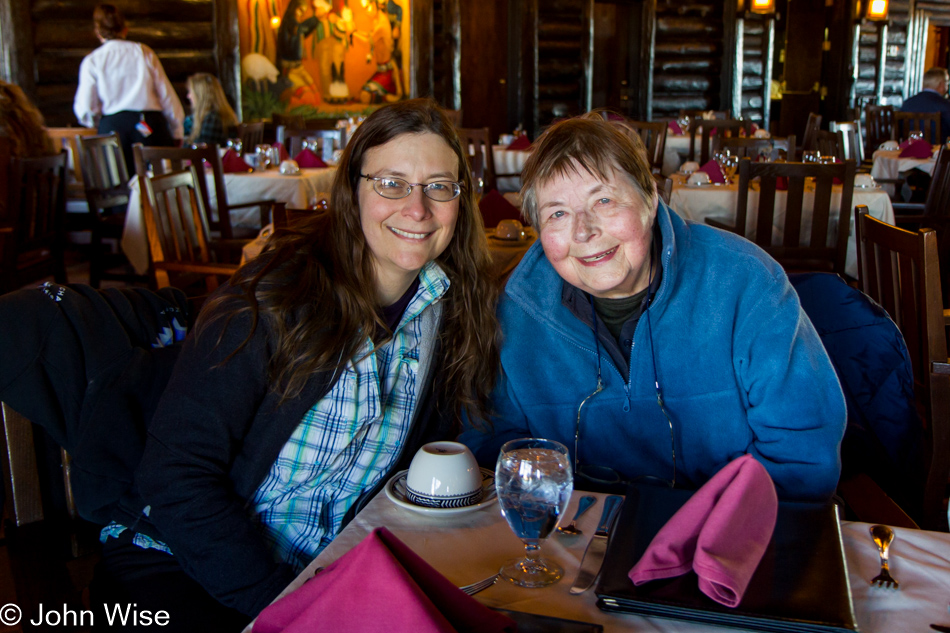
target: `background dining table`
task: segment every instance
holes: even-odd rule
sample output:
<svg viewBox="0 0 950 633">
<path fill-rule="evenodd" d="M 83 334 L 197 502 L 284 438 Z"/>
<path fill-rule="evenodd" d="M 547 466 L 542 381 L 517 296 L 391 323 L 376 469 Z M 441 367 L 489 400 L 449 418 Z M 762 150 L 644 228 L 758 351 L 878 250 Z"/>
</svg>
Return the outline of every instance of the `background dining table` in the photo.
<svg viewBox="0 0 950 633">
<path fill-rule="evenodd" d="M 261 170 L 250 173 L 225 173 L 224 178 L 229 204 L 238 204 L 260 200 L 273 200 L 286 203 L 290 208 L 309 208 L 325 193 L 330 191 L 336 167 L 311 169 L 301 169 L 298 175 L 282 175 L 277 169 Z M 138 177 L 133 177 L 130 182 L 131 190 L 126 220 L 121 241 L 121 248 L 137 273 L 146 274 L 149 264 L 149 248 L 141 202 L 140 186 Z M 232 225 L 236 227 L 260 228 L 260 214 L 258 206 L 236 210 L 230 214 Z M 208 212 L 216 214 L 213 178 L 209 170 L 207 179 L 212 208 Z"/>
<path fill-rule="evenodd" d="M 865 522 L 840 522 L 855 616 L 862 633 L 927 632 L 929 623 L 950 624 L 950 534 L 908 529 L 895 529 L 896 537 L 890 549 L 890 570 L 900 583 L 899 591 L 870 586 L 869 580 L 879 571 L 878 553 Z M 502 517 L 497 502 L 467 513 L 444 515 L 433 513 L 423 514 L 401 507 L 382 493 L 376 496 L 314 561 L 285 589 L 285 594 L 301 586 L 318 568 L 327 566 L 358 544 L 376 527 L 385 526 L 450 581 L 460 587 L 494 574 L 505 561 L 523 554 L 523 546 Z M 551 535 L 542 545 L 543 555 L 552 558 L 565 569 L 565 575 L 559 583 L 540 589 L 522 588 L 501 580 L 474 597 L 487 606 L 600 624 L 606 633 L 633 631 L 640 633 L 713 633 L 737 630 L 675 620 L 603 612 L 597 608 L 593 589 L 577 596 L 569 593 L 588 542 L 595 531 L 605 496 L 597 493 L 598 503 L 577 522 L 584 535 L 573 537 Z M 572 517 L 582 493 L 575 491 L 565 516 Z M 622 532 L 613 538 L 623 538 Z"/>
<path fill-rule="evenodd" d="M 530 154 L 530 150 L 509 149 L 506 145 L 496 145 L 492 146 L 493 159 L 496 176 L 496 183 L 498 191 L 502 193 L 519 191 L 521 187 L 521 181 L 520 174 Z M 497 177 L 497 174 L 519 174 L 518 176 Z"/>
<path fill-rule="evenodd" d="M 687 185 L 683 174 L 675 174 L 673 178 L 673 189 L 669 205 L 685 219 L 702 222 L 708 217 L 730 220 L 735 218 L 738 196 L 738 185 L 734 183 L 726 185 Z M 879 187 L 865 189 L 855 187 L 853 196 L 852 205 L 868 205 L 870 215 L 890 224 L 895 222 L 893 207 L 888 193 Z M 845 270 L 848 275 L 857 277 L 856 243 L 854 228 L 854 217 L 852 213 Z M 758 191 L 751 191 L 749 197 L 749 231 L 747 236 L 751 238 L 754 234 L 755 222 L 758 205 Z M 785 196 L 779 193 L 776 199 L 775 223 L 779 226 L 784 225 Z M 834 186 L 832 196 L 832 213 L 836 212 L 841 203 L 841 186 Z M 810 235 L 810 217 L 806 212 L 802 235 Z M 782 235 L 778 227 L 773 229 L 773 243 L 779 243 Z M 806 190 L 805 197 L 806 208 L 815 195 Z M 828 230 L 837 230 L 833 225 Z"/>
<path fill-rule="evenodd" d="M 885 179 L 892 180 L 900 177 L 900 174 L 916 169 L 932 176 L 936 162 L 935 154 L 927 158 L 900 157 L 901 150 L 889 150 L 879 149 L 873 152 L 873 161 L 871 174 L 874 179 Z M 894 196 L 893 184 L 884 184 L 884 189 L 889 195 Z"/>
</svg>

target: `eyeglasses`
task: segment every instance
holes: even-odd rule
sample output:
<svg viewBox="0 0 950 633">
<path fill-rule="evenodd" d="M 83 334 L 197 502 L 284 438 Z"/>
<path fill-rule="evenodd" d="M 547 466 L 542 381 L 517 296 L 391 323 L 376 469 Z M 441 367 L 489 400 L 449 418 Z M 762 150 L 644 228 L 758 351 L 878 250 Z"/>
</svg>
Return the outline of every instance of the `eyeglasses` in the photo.
<svg viewBox="0 0 950 633">
<path fill-rule="evenodd" d="M 423 194 L 431 200 L 442 202 L 447 202 L 453 200 L 461 194 L 461 184 L 453 181 L 438 181 L 426 184 L 420 183 L 410 183 L 403 179 L 392 177 L 371 177 L 360 173 L 360 177 L 373 181 L 373 188 L 376 193 L 387 199 L 401 199 L 407 197 L 411 194 L 413 187 L 421 186 Z"/>
</svg>

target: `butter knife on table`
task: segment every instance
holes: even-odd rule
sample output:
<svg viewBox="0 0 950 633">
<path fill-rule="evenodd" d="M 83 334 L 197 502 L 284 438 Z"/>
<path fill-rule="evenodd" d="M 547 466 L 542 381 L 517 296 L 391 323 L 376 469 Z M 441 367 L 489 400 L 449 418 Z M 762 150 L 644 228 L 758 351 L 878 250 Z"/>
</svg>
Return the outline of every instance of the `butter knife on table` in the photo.
<svg viewBox="0 0 950 633">
<path fill-rule="evenodd" d="M 602 515 L 595 534 L 591 539 L 587 547 L 576 579 L 570 590 L 570 594 L 579 594 L 589 589 L 594 583 L 599 575 L 604 559 L 611 531 L 620 507 L 623 501 L 623 497 L 616 495 L 611 495 L 606 498 Z"/>
<path fill-rule="evenodd" d="M 944 633 L 950 633 L 950 625 L 930 624 L 931 629 Z"/>
</svg>

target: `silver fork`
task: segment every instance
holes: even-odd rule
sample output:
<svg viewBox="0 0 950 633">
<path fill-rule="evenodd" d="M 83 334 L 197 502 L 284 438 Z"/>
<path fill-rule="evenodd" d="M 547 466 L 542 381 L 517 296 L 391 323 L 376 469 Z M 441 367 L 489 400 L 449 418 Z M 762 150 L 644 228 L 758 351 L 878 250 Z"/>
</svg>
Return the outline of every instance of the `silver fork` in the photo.
<svg viewBox="0 0 950 633">
<path fill-rule="evenodd" d="M 888 551 L 890 545 L 894 539 L 895 535 L 892 529 L 883 525 L 874 525 L 869 528 L 871 536 L 877 546 L 879 551 L 881 568 L 880 573 L 870 581 L 871 585 L 881 587 L 899 589 L 899 583 L 889 574 L 889 556 Z"/>
<path fill-rule="evenodd" d="M 496 574 L 471 584 L 459 587 L 460 590 L 469 595 L 474 595 L 495 584 L 499 575 L 497 572 Z"/>
</svg>

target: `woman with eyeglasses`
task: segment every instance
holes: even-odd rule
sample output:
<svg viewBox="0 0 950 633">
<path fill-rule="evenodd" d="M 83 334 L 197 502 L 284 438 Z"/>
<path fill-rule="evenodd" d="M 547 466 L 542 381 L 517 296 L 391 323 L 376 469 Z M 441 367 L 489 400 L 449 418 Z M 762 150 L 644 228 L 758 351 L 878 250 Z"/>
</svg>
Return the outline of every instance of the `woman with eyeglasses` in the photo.
<svg viewBox="0 0 950 633">
<path fill-rule="evenodd" d="M 259 258 L 241 268 L 204 306 L 156 412 L 135 484 L 142 498 L 137 507 L 126 504 L 104 535 L 103 585 L 121 589 L 100 601 L 123 597 L 145 608 L 171 611 L 171 622 L 192 631 L 235 630 L 267 605 L 385 483 L 427 441 L 456 437 L 461 410 L 484 416 L 498 361 L 495 291 L 490 280 L 490 258 L 464 152 L 453 125 L 431 99 L 400 102 L 377 110 L 361 125 L 345 149 L 332 187 L 330 209 L 273 238 Z"/>
<path fill-rule="evenodd" d="M 846 420 L 845 402 L 833 367 L 781 266 L 752 243 L 736 235 L 685 221 L 658 199 L 646 154 L 621 129 L 594 113 L 553 125 L 538 141 L 522 172 L 524 210 L 540 237 L 509 278 L 498 307 L 503 336 L 500 379 L 493 396 L 493 415 L 486 421 L 475 421 L 462 437 L 484 464 L 494 463 L 500 445 L 510 438 L 530 436 L 557 440 L 571 448 L 578 487 L 601 488 L 640 480 L 697 489 L 730 461 L 748 452 L 761 461 L 772 477 L 780 496 L 789 499 L 828 499 L 836 488 L 840 466 L 838 451 Z"/>
</svg>

